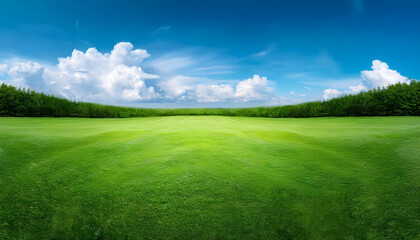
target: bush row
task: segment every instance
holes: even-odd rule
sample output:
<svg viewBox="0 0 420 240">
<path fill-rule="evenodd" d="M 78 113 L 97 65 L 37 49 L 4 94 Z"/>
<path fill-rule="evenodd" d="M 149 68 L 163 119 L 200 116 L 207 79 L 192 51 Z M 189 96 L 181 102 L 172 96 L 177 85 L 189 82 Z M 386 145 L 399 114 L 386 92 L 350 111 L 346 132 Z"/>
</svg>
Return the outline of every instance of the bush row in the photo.
<svg viewBox="0 0 420 240">
<path fill-rule="evenodd" d="M 420 115 L 420 81 L 411 81 L 411 84 L 399 84 L 392 85 L 386 88 L 379 88 L 353 95 L 348 95 L 327 101 L 321 101 L 302 103 L 302 104 L 273 107 L 239 108 L 233 108 L 229 109 L 221 108 L 170 109 L 151 109 L 122 107 L 81 102 L 77 102 L 47 94 L 34 92 L 26 89 L 20 89 L 3 83 L 0 87 L 0 116 L 37 117 L 76 117 L 99 118 L 116 118 L 158 116 L 189 115 L 214 115 L 237 116 L 281 118 L 291 117 L 295 118 L 304 117 L 347 116 L 381 116 Z"/>
</svg>

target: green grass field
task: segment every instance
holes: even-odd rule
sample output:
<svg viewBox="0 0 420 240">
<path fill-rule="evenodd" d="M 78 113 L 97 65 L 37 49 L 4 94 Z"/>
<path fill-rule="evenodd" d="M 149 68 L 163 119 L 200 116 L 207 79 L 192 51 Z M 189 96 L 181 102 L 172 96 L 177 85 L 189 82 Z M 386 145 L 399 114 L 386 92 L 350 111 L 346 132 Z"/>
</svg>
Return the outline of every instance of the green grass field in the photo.
<svg viewBox="0 0 420 240">
<path fill-rule="evenodd" d="M 420 239 L 420 117 L 313 118 L 309 119 L 271 119 L 213 116 L 180 116 L 121 119 L 31 118 L 0 118 L 0 239 L 222 239 Z"/>
</svg>

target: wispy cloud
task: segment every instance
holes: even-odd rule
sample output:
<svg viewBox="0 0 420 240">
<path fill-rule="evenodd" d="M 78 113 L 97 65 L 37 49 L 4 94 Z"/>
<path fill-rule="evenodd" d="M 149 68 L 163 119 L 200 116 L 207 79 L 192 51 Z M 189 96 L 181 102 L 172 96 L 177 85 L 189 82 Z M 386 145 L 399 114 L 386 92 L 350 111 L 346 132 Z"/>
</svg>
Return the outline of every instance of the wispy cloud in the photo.
<svg viewBox="0 0 420 240">
<path fill-rule="evenodd" d="M 7 71 L 8 67 L 8 65 L 6 64 L 0 64 L 0 75 L 5 73 Z"/>
<path fill-rule="evenodd" d="M 156 102 L 212 103 L 217 102 L 253 102 L 258 101 L 263 102 L 273 97 L 273 83 L 266 78 L 255 74 L 252 78 L 236 81 L 209 80 L 205 78 L 188 75 L 173 75 L 180 71 L 188 71 L 192 68 L 196 72 L 226 71 L 231 66 L 221 65 L 213 65 L 207 66 L 197 65 L 192 57 L 178 56 L 169 54 L 151 61 L 160 70 L 151 74 L 142 70 L 143 60 L 150 56 L 146 50 L 134 48 L 130 42 L 122 42 L 115 45 L 111 52 L 102 53 L 93 47 L 84 52 L 75 49 L 69 57 L 59 58 L 57 66 L 47 66 L 31 61 L 18 61 L 14 63 L 0 65 L 0 71 L 5 73 L 5 82 L 20 87 L 29 87 L 33 89 L 56 94 L 69 98 L 78 100 L 114 104 Z"/>
<path fill-rule="evenodd" d="M 264 65 L 270 68 L 270 71 L 277 71 L 277 74 L 281 74 L 284 78 L 294 80 L 301 80 L 298 78 L 303 78 L 321 76 L 338 76 L 342 74 L 342 70 L 339 63 L 335 59 L 330 53 L 324 50 L 320 50 L 317 54 L 311 55 L 306 55 L 291 53 L 285 53 L 277 52 L 275 53 L 264 61 Z"/>
<path fill-rule="evenodd" d="M 165 26 L 163 26 L 156 29 L 151 32 L 151 35 L 155 35 L 159 33 L 167 31 L 171 29 L 171 26 L 167 25 Z"/>
<path fill-rule="evenodd" d="M 210 53 L 201 49 L 187 49 L 179 51 L 172 52 L 156 58 L 146 63 L 145 67 L 153 68 L 166 78 L 171 78 L 178 75 L 189 76 L 207 76 L 226 75 L 234 73 L 235 66 L 230 62 L 229 62 L 221 55 L 217 51 Z"/>
<path fill-rule="evenodd" d="M 310 75 L 316 72 L 297 72 L 295 73 L 290 73 L 285 75 L 285 78 L 292 79 L 302 78 Z"/>
<path fill-rule="evenodd" d="M 193 69 L 196 71 L 202 71 L 213 70 L 228 69 L 233 68 L 230 66 L 225 66 L 217 65 L 215 66 L 204 67 L 200 67 Z"/>
<path fill-rule="evenodd" d="M 314 63 L 314 64 L 316 67 L 317 68 L 321 67 L 322 68 L 327 69 L 331 72 L 335 73 L 340 72 L 340 67 L 339 65 L 330 53 L 326 51 L 322 51 L 320 55 L 315 58 Z"/>
<path fill-rule="evenodd" d="M 306 62 L 300 63 L 303 71 L 292 71 L 284 77 L 287 81 L 285 89 L 277 83 L 278 88 L 276 92 L 275 83 L 257 72 L 240 78 L 230 75 L 235 70 L 239 72 L 241 68 L 216 54 L 205 54 L 197 50 L 189 50 L 168 53 L 151 59 L 149 53 L 143 49 L 136 49 L 130 42 L 123 42 L 115 45 L 112 51 L 103 53 L 94 48 L 90 48 L 84 52 L 75 49 L 68 57 L 58 59 L 58 65 L 48 65 L 34 61 L 16 58 L 0 62 L 0 77 L 2 81 L 20 87 L 27 87 L 39 91 L 56 94 L 73 99 L 103 103 L 127 105 L 137 103 L 183 103 L 189 106 L 199 103 L 225 103 L 231 106 L 243 106 L 238 104 L 247 102 L 246 106 L 267 105 L 277 102 L 293 104 L 305 101 L 316 100 L 321 98 L 330 99 L 347 93 L 351 94 L 377 87 L 383 87 L 400 82 L 409 83 L 408 79 L 395 70 L 390 69 L 387 64 L 378 60 L 373 61 L 371 70 L 362 71 L 360 76 L 355 75 L 333 78 L 325 78 L 316 71 L 305 69 L 310 63 Z M 316 58 L 321 59 L 318 64 L 334 65 L 327 53 Z M 303 84 L 299 87 L 287 85 L 290 82 Z M 282 97 L 280 93 L 289 97 Z"/>
<path fill-rule="evenodd" d="M 202 67 L 198 67 L 191 70 L 190 74 L 195 75 L 214 75 L 231 74 L 236 72 L 231 69 L 235 68 L 232 66 L 227 66 L 215 65 L 217 66 Z"/>
<path fill-rule="evenodd" d="M 361 80 L 361 78 L 357 76 L 352 76 L 341 78 L 339 78 L 329 79 L 317 76 L 317 77 L 306 78 L 306 79 L 299 82 L 302 83 L 302 84 L 312 86 L 330 87 L 335 88 L 347 88 L 354 85 L 358 84 Z M 310 87 L 304 87 L 308 89 Z"/>
<path fill-rule="evenodd" d="M 170 55 L 166 55 L 156 59 L 151 62 L 150 64 L 156 68 L 157 68 L 166 72 L 169 72 L 179 70 L 193 65 L 194 63 L 193 59 L 191 57 L 187 56 L 175 56 L 171 54 Z"/>
<path fill-rule="evenodd" d="M 272 44 L 271 44 L 265 49 L 264 50 L 252 55 L 252 57 L 263 57 L 269 54 L 274 51 L 275 51 L 276 44 L 274 43 Z"/>
</svg>

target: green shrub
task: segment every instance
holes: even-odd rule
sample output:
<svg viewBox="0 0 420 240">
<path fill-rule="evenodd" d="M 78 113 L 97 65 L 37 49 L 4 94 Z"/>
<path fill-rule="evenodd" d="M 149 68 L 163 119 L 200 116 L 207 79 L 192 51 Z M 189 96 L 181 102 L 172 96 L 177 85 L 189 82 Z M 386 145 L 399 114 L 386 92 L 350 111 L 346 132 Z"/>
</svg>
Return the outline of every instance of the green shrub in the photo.
<svg viewBox="0 0 420 240">
<path fill-rule="evenodd" d="M 316 117 L 333 116 L 365 116 L 420 115 L 420 81 L 411 81 L 411 84 L 403 84 L 399 83 L 385 88 L 374 89 L 354 95 L 348 95 L 327 101 L 322 101 L 310 102 L 299 104 L 274 107 L 236 108 L 227 109 L 223 108 L 166 109 L 151 109 L 122 107 L 72 101 L 67 99 L 23 89 L 17 89 L 16 87 L 9 85 L 3 83 L 0 87 L 0 116 L 37 117 L 75 117 L 98 118 L 116 118 L 183 115 L 214 115 L 237 116 L 280 118 L 292 117 L 290 118 Z"/>
</svg>

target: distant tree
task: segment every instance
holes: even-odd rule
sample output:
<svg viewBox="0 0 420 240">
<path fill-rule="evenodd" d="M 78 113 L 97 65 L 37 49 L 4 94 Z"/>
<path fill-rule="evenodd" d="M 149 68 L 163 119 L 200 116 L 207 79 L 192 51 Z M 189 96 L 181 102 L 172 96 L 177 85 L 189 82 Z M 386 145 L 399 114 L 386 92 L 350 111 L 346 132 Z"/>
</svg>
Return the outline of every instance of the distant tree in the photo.
<svg viewBox="0 0 420 240">
<path fill-rule="evenodd" d="M 354 95 L 348 95 L 327 101 L 321 101 L 302 103 L 302 104 L 273 107 L 240 108 L 228 109 L 151 109 L 133 108 L 112 106 L 81 102 L 78 102 L 41 93 L 37 93 L 28 89 L 18 89 L 13 86 L 2 83 L 0 86 L 0 116 L 35 117 L 74 117 L 107 118 L 143 117 L 152 116 L 189 115 L 214 115 L 237 116 L 281 118 L 292 117 L 296 118 L 309 117 L 340 116 L 376 116 L 405 115 L 420 116 L 420 82 L 412 80 L 409 84 L 403 83 L 399 83 L 383 88 L 378 88 L 374 89 Z"/>
</svg>

